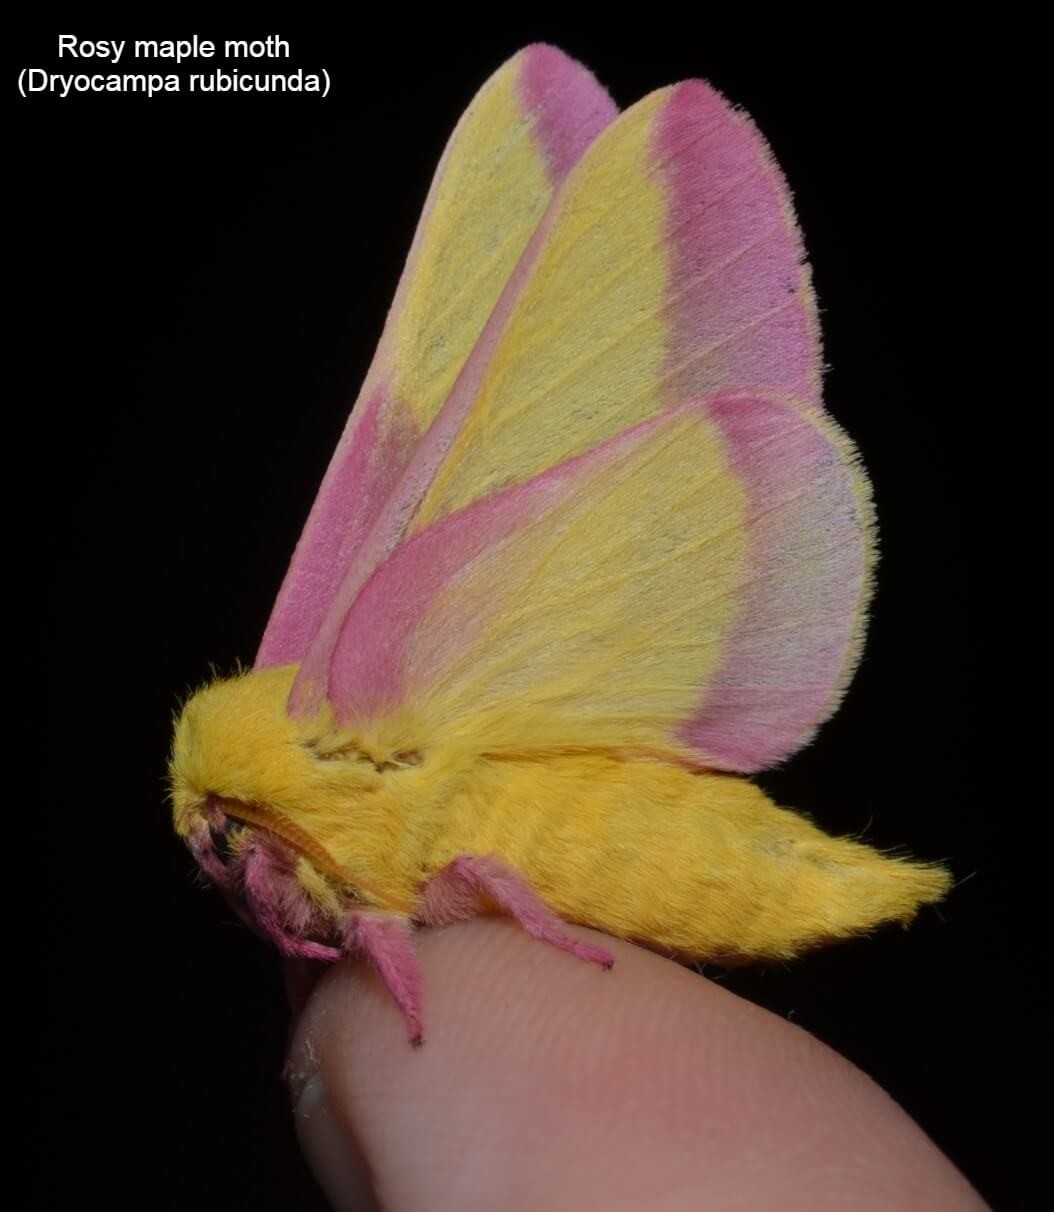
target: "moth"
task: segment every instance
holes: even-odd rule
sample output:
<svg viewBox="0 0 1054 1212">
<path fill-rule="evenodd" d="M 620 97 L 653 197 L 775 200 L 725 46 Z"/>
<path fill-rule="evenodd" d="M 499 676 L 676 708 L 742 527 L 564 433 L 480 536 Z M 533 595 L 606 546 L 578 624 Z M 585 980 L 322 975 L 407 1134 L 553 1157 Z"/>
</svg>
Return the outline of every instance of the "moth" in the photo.
<svg viewBox="0 0 1054 1212">
<path fill-rule="evenodd" d="M 587 69 L 550 45 L 529 45 L 485 83 L 454 130 L 434 178 L 377 351 L 294 554 L 251 670 L 207 685 L 187 700 L 177 721 L 170 767 L 174 822 L 206 876 L 228 892 L 284 954 L 330 960 L 355 951 L 372 959 L 402 1011 L 412 1041 L 422 1040 L 422 987 L 412 930 L 491 911 L 512 915 L 531 935 L 595 964 L 611 965 L 610 952 L 567 931 L 568 921 L 649 945 L 681 960 L 778 959 L 912 915 L 948 890 L 948 872 L 828 835 L 745 779 L 798 751 L 839 704 L 861 652 L 875 553 L 870 486 L 852 443 L 823 409 L 817 311 L 788 187 L 752 120 L 701 79 L 658 90 L 621 113 Z"/>
</svg>

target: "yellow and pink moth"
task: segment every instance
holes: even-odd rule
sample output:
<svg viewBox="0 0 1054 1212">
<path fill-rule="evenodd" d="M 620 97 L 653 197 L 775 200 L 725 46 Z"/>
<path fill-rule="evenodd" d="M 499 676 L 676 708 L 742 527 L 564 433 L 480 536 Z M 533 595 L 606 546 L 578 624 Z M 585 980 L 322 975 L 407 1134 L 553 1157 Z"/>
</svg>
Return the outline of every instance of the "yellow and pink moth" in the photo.
<svg viewBox="0 0 1054 1212">
<path fill-rule="evenodd" d="M 767 145 L 749 119 L 699 79 L 656 91 L 621 114 L 588 71 L 555 48 L 533 44 L 485 83 L 457 126 L 438 167 L 377 352 L 298 544 L 251 671 L 207 685 L 186 702 L 177 724 L 170 770 L 175 824 L 202 868 L 287 955 L 331 959 L 356 951 L 373 959 L 419 1042 L 423 991 L 411 931 L 493 910 L 511 915 L 536 937 L 602 965 L 611 955 L 565 930 L 570 921 L 661 949 L 682 960 L 779 958 L 913 914 L 948 890 L 948 872 L 827 835 L 743 778 L 790 756 L 838 706 L 861 650 L 875 552 L 868 481 L 851 442 L 823 410 L 817 312 L 789 193 Z"/>
</svg>

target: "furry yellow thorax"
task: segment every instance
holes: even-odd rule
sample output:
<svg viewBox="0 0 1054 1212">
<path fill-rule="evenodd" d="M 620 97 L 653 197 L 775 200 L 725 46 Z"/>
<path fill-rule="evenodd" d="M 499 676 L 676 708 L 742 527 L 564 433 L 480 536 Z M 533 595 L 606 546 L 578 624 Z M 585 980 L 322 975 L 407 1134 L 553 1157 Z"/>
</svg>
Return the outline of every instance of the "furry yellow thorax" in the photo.
<svg viewBox="0 0 1054 1212">
<path fill-rule="evenodd" d="M 247 824 L 262 827 L 279 836 L 331 882 L 357 890 L 366 900 L 393 908 L 409 907 L 416 873 L 399 860 L 409 804 L 420 801 L 423 774 L 433 795 L 437 782 L 434 766 L 424 775 L 421 751 L 399 746 L 400 733 L 357 735 L 339 726 L 328 707 L 310 719 L 294 719 L 285 710 L 297 665 L 245 673 L 205 685 L 186 702 L 176 726 L 170 769 L 172 807 L 176 831 L 185 838 L 203 821 L 208 800 L 222 801 L 226 812 Z"/>
</svg>

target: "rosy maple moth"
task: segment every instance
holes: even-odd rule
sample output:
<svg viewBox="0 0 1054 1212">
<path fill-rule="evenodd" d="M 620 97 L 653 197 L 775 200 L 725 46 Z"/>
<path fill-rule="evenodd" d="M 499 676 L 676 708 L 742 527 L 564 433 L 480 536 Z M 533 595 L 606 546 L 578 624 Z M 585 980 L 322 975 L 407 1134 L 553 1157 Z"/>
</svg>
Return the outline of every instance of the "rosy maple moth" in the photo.
<svg viewBox="0 0 1054 1212">
<path fill-rule="evenodd" d="M 170 770 L 175 824 L 201 866 L 287 955 L 331 959 L 356 951 L 373 959 L 419 1042 L 423 995 L 411 930 L 491 910 L 510 914 L 533 935 L 592 962 L 610 964 L 609 952 L 566 931 L 568 921 L 660 948 L 682 960 L 788 958 L 812 946 L 911 916 L 948 889 L 948 872 L 827 835 L 743 778 L 793 754 L 837 707 L 861 652 L 875 544 L 868 482 L 852 443 L 823 410 L 817 311 L 789 193 L 769 148 L 748 117 L 700 79 L 657 90 L 621 114 L 589 71 L 551 46 L 529 45 L 485 83 L 456 127 L 438 167 L 376 355 L 299 541 L 251 671 L 208 684 L 186 702 L 177 724 Z"/>
</svg>

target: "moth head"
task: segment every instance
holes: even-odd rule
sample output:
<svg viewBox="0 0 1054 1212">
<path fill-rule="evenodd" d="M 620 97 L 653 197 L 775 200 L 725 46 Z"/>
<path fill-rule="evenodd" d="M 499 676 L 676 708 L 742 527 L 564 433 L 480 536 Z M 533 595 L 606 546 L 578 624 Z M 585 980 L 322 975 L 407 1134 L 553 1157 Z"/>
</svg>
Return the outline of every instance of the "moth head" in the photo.
<svg viewBox="0 0 1054 1212">
<path fill-rule="evenodd" d="M 328 708 L 310 720 L 297 719 L 286 710 L 296 666 L 248 672 L 212 682 L 189 697 L 176 722 L 169 772 L 174 823 L 207 878 L 221 887 L 237 910 L 289 954 L 335 959 L 337 953 L 330 944 L 348 900 L 356 896 L 355 880 L 343 860 L 357 823 L 365 830 L 384 775 L 376 762 L 363 760 L 351 737 L 337 724 Z"/>
</svg>

